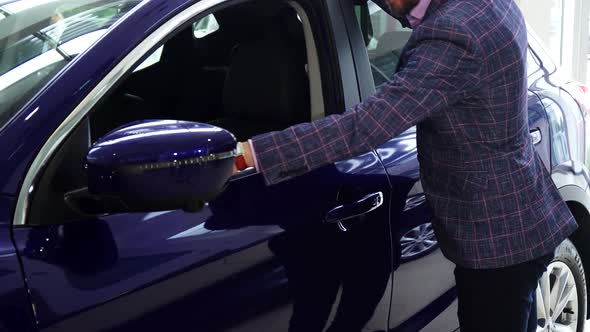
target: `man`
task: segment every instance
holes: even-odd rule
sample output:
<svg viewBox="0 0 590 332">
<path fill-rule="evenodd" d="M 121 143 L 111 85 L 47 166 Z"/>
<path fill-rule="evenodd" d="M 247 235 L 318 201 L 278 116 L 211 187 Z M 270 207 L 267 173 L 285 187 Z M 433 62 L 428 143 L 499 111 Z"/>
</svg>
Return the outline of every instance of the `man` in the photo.
<svg viewBox="0 0 590 332">
<path fill-rule="evenodd" d="M 515 332 L 536 331 L 535 290 L 539 279 L 553 256 L 554 249 L 576 229 L 577 225 L 535 152 L 529 136 L 527 113 L 526 70 L 527 32 L 521 13 L 513 0 L 384 0 L 395 17 L 410 24 L 414 31 L 403 53 L 399 69 L 390 82 L 375 95 L 347 112 L 310 123 L 302 124 L 281 131 L 258 136 L 243 144 L 245 164 L 238 167 L 254 166 L 261 172 L 268 184 L 275 184 L 319 167 L 369 151 L 417 124 L 417 141 L 422 183 L 434 216 L 433 225 L 443 253 L 456 264 L 455 274 L 459 298 L 458 313 L 462 332 Z"/>
</svg>

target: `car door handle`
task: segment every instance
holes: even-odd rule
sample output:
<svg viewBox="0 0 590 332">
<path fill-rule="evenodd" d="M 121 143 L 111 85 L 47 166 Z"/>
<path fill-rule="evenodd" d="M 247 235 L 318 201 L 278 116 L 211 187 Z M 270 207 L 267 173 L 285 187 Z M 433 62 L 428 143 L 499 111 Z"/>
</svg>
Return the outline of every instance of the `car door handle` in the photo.
<svg viewBox="0 0 590 332">
<path fill-rule="evenodd" d="M 352 203 L 338 206 L 329 211 L 326 215 L 325 220 L 328 223 L 337 223 L 342 230 L 345 231 L 347 230 L 342 226 L 341 222 L 346 220 L 366 214 L 378 208 L 382 205 L 384 200 L 382 192 L 375 192 L 377 193 L 372 193 L 365 196 L 359 200 Z"/>
<path fill-rule="evenodd" d="M 533 144 L 536 145 L 542 142 L 542 135 L 540 129 L 537 128 L 537 129 L 530 131 L 530 134 Z"/>
</svg>

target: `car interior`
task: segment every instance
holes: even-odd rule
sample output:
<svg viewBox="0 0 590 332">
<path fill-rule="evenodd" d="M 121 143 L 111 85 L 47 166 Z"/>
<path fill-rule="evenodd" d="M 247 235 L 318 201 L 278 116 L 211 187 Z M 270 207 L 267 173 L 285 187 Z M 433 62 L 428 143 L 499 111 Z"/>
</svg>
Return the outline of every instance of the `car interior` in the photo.
<svg viewBox="0 0 590 332">
<path fill-rule="evenodd" d="M 109 132 L 133 121 L 153 119 L 172 119 L 193 121 L 212 124 L 230 130 L 239 141 L 270 131 L 284 129 L 291 125 L 323 116 L 323 106 L 317 53 L 305 13 L 297 3 L 277 2 L 270 5 L 268 1 L 252 1 L 214 12 L 215 26 L 205 35 L 196 33 L 195 27 L 198 21 L 183 28 L 146 56 L 145 62 L 141 63 L 98 104 L 62 145 L 42 174 L 32 202 L 28 224 L 47 224 L 79 219 L 90 211 L 101 211 L 109 204 L 79 193 L 86 187 L 84 159 L 90 145 Z"/>
<path fill-rule="evenodd" d="M 210 123 L 228 129 L 240 140 L 268 131 L 282 129 L 292 124 L 310 119 L 309 88 L 307 73 L 305 43 L 302 26 L 295 11 L 287 5 L 276 8 L 274 13 L 262 13 L 255 3 L 248 6 L 233 7 L 214 14 L 220 29 L 202 38 L 196 38 L 191 25 L 164 43 L 160 61 L 131 75 L 117 90 L 109 100 L 93 113 L 90 120 L 93 141 L 120 125 L 136 120 L 155 118 L 177 119 Z"/>
<path fill-rule="evenodd" d="M 406 31 L 391 31 L 385 33 L 378 38 L 377 49 L 368 51 L 371 61 L 371 65 L 376 86 L 378 86 L 389 81 L 396 71 L 404 47 L 411 33 Z"/>
</svg>

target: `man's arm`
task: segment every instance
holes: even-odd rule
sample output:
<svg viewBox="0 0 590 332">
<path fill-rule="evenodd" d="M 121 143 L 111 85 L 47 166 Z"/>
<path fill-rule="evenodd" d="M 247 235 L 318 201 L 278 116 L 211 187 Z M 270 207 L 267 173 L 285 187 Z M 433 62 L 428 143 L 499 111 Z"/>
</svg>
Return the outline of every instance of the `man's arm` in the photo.
<svg viewBox="0 0 590 332">
<path fill-rule="evenodd" d="M 443 111 L 480 87 L 483 59 L 476 40 L 457 25 L 440 19 L 436 29 L 421 26 L 420 39 L 415 48 L 408 50 L 407 62 L 394 76 L 391 81 L 376 94 L 341 115 L 333 115 L 313 122 L 296 125 L 282 131 L 269 133 L 253 137 L 251 141 L 254 156 L 267 184 L 274 184 L 308 172 L 314 169 L 370 151 L 435 113 Z"/>
</svg>

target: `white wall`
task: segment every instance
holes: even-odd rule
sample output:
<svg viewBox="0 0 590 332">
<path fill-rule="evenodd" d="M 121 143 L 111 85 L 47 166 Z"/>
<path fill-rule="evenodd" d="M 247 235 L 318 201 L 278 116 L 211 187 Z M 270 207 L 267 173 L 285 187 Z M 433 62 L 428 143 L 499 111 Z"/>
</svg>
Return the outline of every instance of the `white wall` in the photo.
<svg viewBox="0 0 590 332">
<path fill-rule="evenodd" d="M 583 82 L 590 82 L 590 75 L 588 78 L 588 41 L 590 33 L 588 24 L 590 16 L 590 0 L 516 0 L 520 7 L 529 25 L 535 32 L 541 40 L 549 54 L 553 57 L 554 61 L 559 64 L 570 78 Z"/>
</svg>

